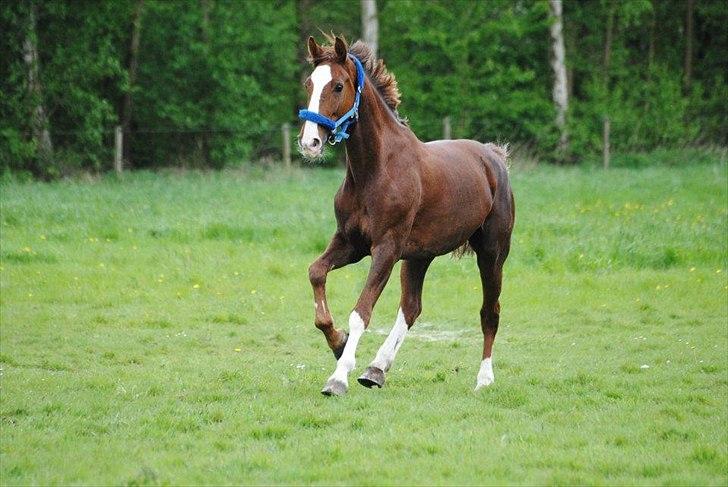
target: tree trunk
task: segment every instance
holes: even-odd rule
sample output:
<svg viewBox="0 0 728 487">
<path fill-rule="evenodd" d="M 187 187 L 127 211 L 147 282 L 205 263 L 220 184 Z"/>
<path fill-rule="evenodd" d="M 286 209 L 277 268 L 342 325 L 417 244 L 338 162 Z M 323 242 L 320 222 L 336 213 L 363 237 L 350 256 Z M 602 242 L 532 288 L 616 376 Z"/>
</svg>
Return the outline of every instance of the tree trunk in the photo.
<svg viewBox="0 0 728 487">
<path fill-rule="evenodd" d="M 576 22 L 570 23 L 564 20 L 562 14 L 562 30 L 564 33 L 564 37 L 565 53 L 567 44 L 570 52 L 576 52 L 576 47 L 578 44 L 578 40 L 582 36 L 583 26 Z M 566 66 L 567 72 L 567 99 L 574 99 L 574 94 L 575 78 L 577 72 L 572 64 Z"/>
<path fill-rule="evenodd" d="M 614 3 L 610 3 L 608 9 L 608 16 L 605 35 L 603 84 L 605 105 L 603 117 L 603 149 L 604 167 L 606 170 L 609 166 L 610 148 L 610 142 L 609 138 L 610 132 L 610 124 L 608 107 L 610 102 L 609 97 L 609 87 L 611 55 L 613 36 L 615 9 Z"/>
<path fill-rule="evenodd" d="M 124 96 L 121 123 L 122 130 L 125 135 L 126 141 L 123 147 L 123 159 L 129 164 L 131 159 L 130 150 L 131 142 L 132 98 L 132 92 L 136 81 L 138 65 L 138 54 L 140 41 L 141 21 L 141 17 L 144 4 L 144 0 L 137 0 L 133 14 L 131 36 L 129 50 L 128 77 L 129 84 L 128 89 Z"/>
<path fill-rule="evenodd" d="M 361 12 L 363 40 L 370 48 L 375 58 L 377 57 L 378 47 L 378 20 L 376 0 L 361 0 L 362 14 Z"/>
<path fill-rule="evenodd" d="M 609 7 L 605 36 L 604 53 L 604 85 L 608 90 L 609 84 L 609 75 L 611 58 L 611 54 L 613 35 L 615 8 L 614 4 L 610 4 Z"/>
<path fill-rule="evenodd" d="M 657 8 L 658 8 L 656 0 L 652 0 L 652 12 L 650 22 L 649 40 L 648 49 L 648 79 L 651 78 L 651 71 L 654 64 L 655 53 L 656 35 L 656 26 Z"/>
<path fill-rule="evenodd" d="M 692 72 L 693 46 L 693 28 L 694 0 L 687 0 L 686 7 L 685 45 L 684 64 L 684 87 L 685 91 L 689 91 L 691 86 Z"/>
<path fill-rule="evenodd" d="M 204 125 L 200 134 L 198 134 L 198 145 L 206 168 L 211 166 L 211 147 L 209 129 L 211 125 L 212 115 L 212 110 L 206 101 L 205 108 L 206 115 Z M 203 15 L 201 28 L 202 40 L 204 44 L 206 56 L 209 56 L 210 50 L 210 13 L 212 6 L 211 4 L 213 0 L 201 0 L 201 6 Z"/>
<path fill-rule="evenodd" d="M 23 55 L 27 70 L 27 87 L 30 101 L 32 105 L 31 112 L 31 121 L 32 137 L 35 142 L 37 154 L 35 172 L 39 174 L 47 174 L 53 162 L 53 147 L 49 129 L 49 120 L 43 104 L 43 91 L 39 75 L 40 69 L 39 64 L 37 26 L 37 4 L 32 0 L 29 5 L 29 10 L 27 30 L 23 48 Z"/>
<path fill-rule="evenodd" d="M 553 99 L 556 107 L 556 125 L 560 133 L 559 146 L 559 153 L 562 158 L 565 156 L 568 150 L 568 137 L 566 125 L 566 115 L 568 108 L 568 93 L 563 32 L 562 11 L 562 0 L 550 0 L 550 4 L 551 14 L 553 18 L 551 23 L 550 32 L 552 39 L 552 47 L 553 55 L 551 64 L 554 72 Z"/>
</svg>

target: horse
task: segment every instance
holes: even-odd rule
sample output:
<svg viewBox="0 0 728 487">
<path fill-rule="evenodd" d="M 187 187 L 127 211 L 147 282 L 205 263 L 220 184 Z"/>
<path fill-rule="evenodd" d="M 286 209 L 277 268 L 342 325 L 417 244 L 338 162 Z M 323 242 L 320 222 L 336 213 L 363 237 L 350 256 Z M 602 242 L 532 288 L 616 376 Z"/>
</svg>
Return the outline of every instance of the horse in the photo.
<svg viewBox="0 0 728 487">
<path fill-rule="evenodd" d="M 395 263 L 401 260 L 401 300 L 394 326 L 372 361 L 357 381 L 364 386 L 381 388 L 407 333 L 421 313 L 423 282 L 428 268 L 435 257 L 458 251 L 475 252 L 483 289 L 480 321 L 483 334 L 483 353 L 476 379 L 475 391 L 494 383 L 492 350 L 499 323 L 502 270 L 509 251 L 515 216 L 514 198 L 509 181 L 507 165 L 507 147 L 470 140 L 443 140 L 422 143 L 397 112 L 400 96 L 395 77 L 361 40 L 349 46 L 342 37 L 327 36 L 328 45 L 319 45 L 312 36 L 307 39 L 308 61 L 315 67 L 304 83 L 309 98 L 308 108 L 300 110 L 299 116 L 304 122 L 298 135 L 299 152 L 307 159 L 316 160 L 322 157 L 325 141 L 334 144 L 345 140 L 346 154 L 346 174 L 334 200 L 337 228 L 324 252 L 309 266 L 309 279 L 313 290 L 315 310 L 315 326 L 321 330 L 337 361 L 335 369 L 321 392 L 325 395 L 344 395 L 348 389 L 348 375 L 355 367 L 355 352 L 361 336 L 368 326 L 373 308 L 389 278 Z M 348 333 L 335 327 L 327 302 L 325 288 L 327 273 L 358 261 L 371 255 L 371 264 L 364 287 L 348 321 Z"/>
</svg>

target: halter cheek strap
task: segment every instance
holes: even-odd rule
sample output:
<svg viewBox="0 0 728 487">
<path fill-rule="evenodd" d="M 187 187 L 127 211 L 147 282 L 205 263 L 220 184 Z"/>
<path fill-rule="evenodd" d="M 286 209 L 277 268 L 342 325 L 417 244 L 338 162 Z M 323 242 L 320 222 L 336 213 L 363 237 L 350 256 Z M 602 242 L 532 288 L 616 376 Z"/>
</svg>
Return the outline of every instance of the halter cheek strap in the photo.
<svg viewBox="0 0 728 487">
<path fill-rule="evenodd" d="M 348 130 L 349 126 L 357 121 L 358 117 L 358 110 L 361 98 L 361 93 L 364 85 L 365 75 L 363 67 L 361 63 L 355 55 L 348 54 L 349 58 L 353 61 L 356 67 L 357 77 L 357 86 L 354 103 L 351 109 L 335 121 L 318 113 L 304 109 L 299 109 L 299 119 L 310 121 L 324 127 L 330 131 L 329 142 L 333 145 L 349 138 Z"/>
</svg>

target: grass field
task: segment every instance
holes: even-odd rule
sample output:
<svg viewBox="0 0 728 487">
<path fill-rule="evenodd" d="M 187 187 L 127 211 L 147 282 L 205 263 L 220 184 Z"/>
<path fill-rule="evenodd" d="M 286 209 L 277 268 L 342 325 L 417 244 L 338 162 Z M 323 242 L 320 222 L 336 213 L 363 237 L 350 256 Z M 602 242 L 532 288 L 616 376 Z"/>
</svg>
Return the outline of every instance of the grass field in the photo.
<svg viewBox="0 0 728 487">
<path fill-rule="evenodd" d="M 371 360 L 395 320 L 400 280 L 393 277 L 376 307 L 369 332 L 362 337 L 347 397 L 325 398 L 319 392 L 335 363 L 315 326 L 307 269 L 334 229 L 332 201 L 342 171 L 128 174 L 124 178 L 52 183 L 3 183 L 1 192 L 0 475 L 1 484 L 229 484 L 233 483 L 480 484 L 726 484 L 728 480 L 728 177 L 725 160 L 692 167 L 597 170 L 545 168 L 512 171 L 518 214 L 511 256 L 506 266 L 501 325 L 494 353 L 496 384 L 473 393 L 481 350 L 479 278 L 473 257 L 436 259 L 425 283 L 424 312 L 403 346 L 382 390 L 365 390 L 353 380 Z M 329 305 L 342 326 L 365 279 L 369 259 L 329 275 Z"/>
</svg>

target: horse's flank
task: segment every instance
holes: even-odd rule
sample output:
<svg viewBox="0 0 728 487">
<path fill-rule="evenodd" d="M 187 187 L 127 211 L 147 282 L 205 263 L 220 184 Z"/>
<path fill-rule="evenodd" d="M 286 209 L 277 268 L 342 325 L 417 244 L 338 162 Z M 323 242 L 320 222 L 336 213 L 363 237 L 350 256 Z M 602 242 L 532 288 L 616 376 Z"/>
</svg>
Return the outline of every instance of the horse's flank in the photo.
<svg viewBox="0 0 728 487">
<path fill-rule="evenodd" d="M 494 143 L 486 143 L 484 145 L 486 150 L 489 150 L 493 152 L 502 159 L 503 163 L 508 170 L 510 166 L 509 157 L 510 156 L 509 151 L 508 144 L 499 145 Z M 473 255 L 476 253 L 468 241 L 467 241 L 454 250 L 451 254 L 453 258 L 458 259 L 468 255 Z"/>
</svg>

